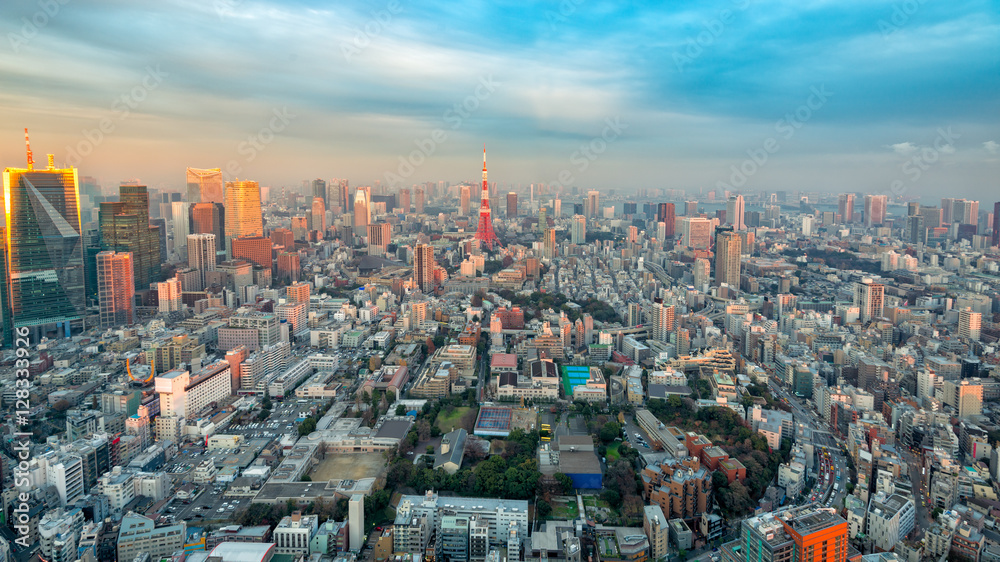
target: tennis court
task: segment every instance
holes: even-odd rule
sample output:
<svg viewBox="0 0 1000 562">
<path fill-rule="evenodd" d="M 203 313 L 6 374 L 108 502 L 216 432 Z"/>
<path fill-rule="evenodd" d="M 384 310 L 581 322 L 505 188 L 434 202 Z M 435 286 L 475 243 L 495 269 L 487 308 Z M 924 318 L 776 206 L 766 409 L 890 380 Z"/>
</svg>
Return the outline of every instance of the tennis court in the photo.
<svg viewBox="0 0 1000 562">
<path fill-rule="evenodd" d="M 487 436 L 500 436 L 505 437 L 509 435 L 512 426 L 513 412 L 511 408 L 499 407 L 484 407 L 480 408 L 474 431 L 474 435 Z"/>
<path fill-rule="evenodd" d="M 564 388 L 566 397 L 572 397 L 574 388 L 580 385 L 585 385 L 589 379 L 590 368 L 586 366 L 562 366 Z"/>
</svg>

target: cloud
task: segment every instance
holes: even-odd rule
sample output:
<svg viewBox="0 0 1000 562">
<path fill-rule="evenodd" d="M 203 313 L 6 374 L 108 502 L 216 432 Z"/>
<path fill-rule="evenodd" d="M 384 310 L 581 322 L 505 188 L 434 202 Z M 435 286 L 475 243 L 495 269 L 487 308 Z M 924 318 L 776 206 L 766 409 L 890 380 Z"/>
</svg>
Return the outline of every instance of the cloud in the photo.
<svg viewBox="0 0 1000 562">
<path fill-rule="evenodd" d="M 898 154 L 903 156 L 907 156 L 917 151 L 919 147 L 913 143 L 907 141 L 905 142 L 893 144 L 888 147 Z"/>
<path fill-rule="evenodd" d="M 1000 144 L 995 141 L 991 140 L 983 143 L 983 147 L 992 154 L 997 154 L 1000 150 Z"/>
</svg>

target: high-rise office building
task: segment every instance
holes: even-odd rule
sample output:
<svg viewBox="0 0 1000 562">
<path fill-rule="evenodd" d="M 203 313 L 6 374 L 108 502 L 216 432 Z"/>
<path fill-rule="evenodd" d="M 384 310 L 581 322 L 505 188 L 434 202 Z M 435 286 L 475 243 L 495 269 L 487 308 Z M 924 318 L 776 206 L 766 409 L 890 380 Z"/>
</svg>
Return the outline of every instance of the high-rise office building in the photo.
<svg viewBox="0 0 1000 562">
<path fill-rule="evenodd" d="M 392 225 L 385 222 L 380 222 L 374 224 L 368 225 L 367 233 L 368 239 L 368 251 L 369 255 L 378 256 L 385 256 L 388 244 L 390 243 L 391 237 Z"/>
<path fill-rule="evenodd" d="M 47 168 L 36 171 L 29 148 L 27 168 L 6 168 L 3 173 L 4 195 L 6 210 L 0 223 L 0 241 L 3 250 L 0 256 L 0 278 L 5 280 L 0 290 L 0 312 L 3 322 L 3 341 L 7 344 L 13 343 L 14 327 L 28 327 L 32 341 L 53 331 L 69 336 L 72 329 L 82 328 L 85 311 L 85 273 L 83 240 L 80 216 L 78 177 L 77 168 L 56 169 L 53 155 L 49 155 Z"/>
<path fill-rule="evenodd" d="M 978 312 L 973 312 L 969 306 L 959 312 L 958 327 L 958 337 L 967 340 L 979 341 L 981 336 L 982 314 Z"/>
<path fill-rule="evenodd" d="M 286 251 L 281 253 L 277 256 L 277 276 L 279 280 L 288 283 L 295 283 L 299 281 L 301 274 L 301 258 L 297 252 Z"/>
<path fill-rule="evenodd" d="M 708 219 L 697 217 L 684 217 L 681 224 L 682 230 L 682 244 L 690 248 L 706 250 L 711 246 L 711 232 L 712 222 Z"/>
<path fill-rule="evenodd" d="M 841 217 L 841 222 L 844 224 L 849 224 L 853 222 L 854 218 L 854 199 L 855 197 L 853 193 L 845 193 L 838 196 L 838 212 Z"/>
<path fill-rule="evenodd" d="M 226 206 L 225 219 L 225 237 L 228 241 L 240 237 L 263 236 L 263 222 L 259 184 L 255 181 L 244 180 L 225 182 L 225 202 Z M 226 244 L 227 255 L 231 255 L 230 244 Z"/>
<path fill-rule="evenodd" d="M 312 201 L 311 212 L 311 220 L 312 218 L 311 230 L 319 231 L 320 233 L 324 233 L 326 229 L 326 208 L 324 200 L 319 197 L 314 197 Z"/>
<path fill-rule="evenodd" d="M 665 226 L 665 230 L 664 231 L 665 237 L 673 237 L 675 234 L 675 223 L 676 215 L 674 203 L 659 203 L 657 210 L 657 223 L 663 222 Z"/>
<path fill-rule="evenodd" d="M 331 184 L 334 188 L 337 194 L 337 202 L 343 213 L 347 213 L 351 211 L 352 200 L 350 196 L 349 181 L 345 179 L 336 179 L 331 180 Z"/>
<path fill-rule="evenodd" d="M 214 234 L 191 234 L 187 238 L 188 264 L 190 268 L 197 270 L 200 274 L 201 286 L 205 288 L 206 272 L 216 270 L 216 238 Z"/>
<path fill-rule="evenodd" d="M 992 233 L 991 242 L 993 247 L 1000 247 L 1000 202 L 995 202 L 992 221 Z"/>
<path fill-rule="evenodd" d="M 869 194 L 864 196 L 864 225 L 867 227 L 880 226 L 884 224 L 886 216 L 887 202 L 887 195 L 873 195 Z"/>
<path fill-rule="evenodd" d="M 100 327 L 107 328 L 129 325 L 135 323 L 134 306 L 135 286 L 132 260 L 133 256 L 130 252 L 103 251 L 97 254 L 97 272 L 98 292 Z"/>
<path fill-rule="evenodd" d="M 191 168 L 187 168 L 186 172 L 187 180 L 187 202 L 192 203 L 223 203 L 224 199 L 223 176 L 220 168 L 205 169 Z"/>
<path fill-rule="evenodd" d="M 188 203 L 180 201 L 171 202 L 172 226 L 172 232 L 174 243 L 174 252 L 183 259 L 186 255 L 186 243 L 187 235 L 190 234 L 190 223 L 189 218 Z"/>
<path fill-rule="evenodd" d="M 964 199 L 954 199 L 952 203 L 952 222 L 961 224 L 978 225 L 979 201 L 972 201 Z"/>
<path fill-rule="evenodd" d="M 518 214 L 517 208 L 518 206 L 518 198 L 517 193 L 512 191 L 507 194 L 506 205 L 506 214 L 507 218 L 515 218 Z"/>
<path fill-rule="evenodd" d="M 291 230 L 284 228 L 276 228 L 270 231 L 270 238 L 273 245 L 281 246 L 287 250 L 291 250 L 294 249 L 294 236 Z"/>
<path fill-rule="evenodd" d="M 927 230 L 924 226 L 924 216 L 921 214 L 914 214 L 906 217 L 904 236 L 905 241 L 913 244 L 926 243 L 927 239 L 926 234 Z"/>
<path fill-rule="evenodd" d="M 460 215 L 465 217 L 469 216 L 470 207 L 471 189 L 470 185 L 460 185 Z"/>
<path fill-rule="evenodd" d="M 312 180 L 312 194 L 313 198 L 317 197 L 323 199 L 324 209 L 330 207 L 330 202 L 328 198 L 326 181 L 319 179 Z"/>
<path fill-rule="evenodd" d="M 587 218 L 598 218 L 600 211 L 599 207 L 600 197 L 599 191 L 593 190 L 587 192 L 586 213 Z"/>
<path fill-rule="evenodd" d="M 692 217 L 698 214 L 697 207 L 698 206 L 697 201 L 685 201 L 685 216 Z"/>
<path fill-rule="evenodd" d="M 120 201 L 100 203 L 99 220 L 102 239 L 102 249 L 119 252 L 130 252 L 135 270 L 134 280 L 137 288 L 141 290 L 148 289 L 150 284 L 158 280 L 165 256 L 161 256 L 160 235 L 159 227 L 150 227 L 148 191 L 146 186 L 135 184 L 122 184 L 120 188 Z"/>
<path fill-rule="evenodd" d="M 367 228 L 370 223 L 371 216 L 370 205 L 370 201 L 368 197 L 368 191 L 362 187 L 357 190 L 355 194 L 353 210 L 353 223 L 355 234 L 359 235 L 363 235 L 367 233 Z"/>
<path fill-rule="evenodd" d="M 742 195 L 736 195 L 730 197 L 727 202 L 726 215 L 726 224 L 732 226 L 734 230 L 739 231 L 746 230 L 745 219 L 745 202 Z"/>
<path fill-rule="evenodd" d="M 426 201 L 426 194 L 424 186 L 417 186 L 415 196 L 415 205 L 414 209 L 416 214 L 423 214 Z"/>
<path fill-rule="evenodd" d="M 404 213 L 409 213 L 411 210 L 411 190 L 407 188 L 402 188 L 399 193 L 399 205 L 402 209 Z"/>
<path fill-rule="evenodd" d="M 719 227 L 716 231 L 715 258 L 715 285 L 718 286 L 724 283 L 736 289 L 740 287 L 741 245 L 741 236 L 731 227 Z"/>
<path fill-rule="evenodd" d="M 866 323 L 883 316 L 884 306 L 884 287 L 882 284 L 874 283 L 871 278 L 866 278 L 855 284 L 854 297 L 854 305 L 860 307 L 860 317 L 862 322 Z"/>
<path fill-rule="evenodd" d="M 426 293 L 431 291 L 434 287 L 434 271 L 436 267 L 433 247 L 426 244 L 416 244 L 414 250 L 413 265 L 414 285 L 422 291 Z"/>
<path fill-rule="evenodd" d="M 586 243 L 586 217 L 582 215 L 574 215 L 571 226 L 571 243 L 577 245 L 582 245 Z"/>
<path fill-rule="evenodd" d="M 292 216 L 290 222 L 291 232 L 294 240 L 306 240 L 309 227 L 306 216 Z"/>
<path fill-rule="evenodd" d="M 195 203 L 190 205 L 188 210 L 190 234 L 211 234 L 215 236 L 217 252 L 225 250 L 227 246 L 225 242 L 225 216 L 226 212 L 223 203 L 205 202 L 207 203 Z"/>
</svg>

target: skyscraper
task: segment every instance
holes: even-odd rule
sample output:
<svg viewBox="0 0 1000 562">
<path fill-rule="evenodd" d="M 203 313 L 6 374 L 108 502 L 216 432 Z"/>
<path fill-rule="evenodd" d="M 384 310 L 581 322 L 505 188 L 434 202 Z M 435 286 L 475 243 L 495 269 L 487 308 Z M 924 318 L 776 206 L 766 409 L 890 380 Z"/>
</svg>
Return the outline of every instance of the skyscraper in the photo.
<svg viewBox="0 0 1000 562">
<path fill-rule="evenodd" d="M 832 509 L 825 509 L 812 504 L 751 517 L 742 521 L 739 544 L 743 562 L 846 562 L 848 546 L 848 523 Z"/>
<path fill-rule="evenodd" d="M 685 201 L 685 216 L 691 217 L 698 214 L 697 211 L 697 201 Z"/>
<path fill-rule="evenodd" d="M 845 193 L 838 196 L 838 212 L 841 217 L 841 222 L 844 224 L 849 224 L 853 222 L 854 218 L 854 199 L 855 197 L 853 193 Z"/>
<path fill-rule="evenodd" d="M 552 259 L 556 257 L 556 252 L 555 229 L 549 228 L 545 228 L 543 232 L 543 258 Z"/>
<path fill-rule="evenodd" d="M 517 210 L 518 202 L 517 197 L 517 193 L 512 191 L 507 194 L 506 207 L 506 214 L 507 218 L 515 218 L 518 214 Z"/>
<path fill-rule="evenodd" d="M 159 228 L 150 226 L 148 211 L 149 203 L 147 186 L 134 184 L 121 184 L 120 189 L 120 201 L 100 203 L 99 220 L 102 239 L 102 249 L 119 252 L 130 252 L 132 256 L 131 261 L 135 269 L 134 278 L 136 288 L 141 290 L 148 289 L 150 284 L 158 280 L 165 256 L 160 255 L 160 237 Z"/>
<path fill-rule="evenodd" d="M 135 284 L 132 260 L 133 255 L 129 252 L 102 251 L 96 255 L 97 263 L 98 295 L 100 324 L 102 328 L 108 328 L 133 324 L 135 322 L 134 309 Z"/>
<path fill-rule="evenodd" d="M 199 271 L 202 289 L 205 287 L 205 272 L 216 270 L 216 238 L 214 234 L 192 234 L 187 237 L 188 264 L 191 268 Z"/>
<path fill-rule="evenodd" d="M 392 225 L 385 222 L 380 222 L 374 224 L 368 225 L 368 251 L 369 255 L 380 256 L 385 256 L 387 247 L 390 242 L 391 236 Z"/>
<path fill-rule="evenodd" d="M 745 203 L 742 195 L 736 195 L 730 197 L 727 202 L 726 217 L 726 224 L 732 226 L 734 230 L 741 231 L 746 229 L 745 220 Z"/>
<path fill-rule="evenodd" d="M 865 195 L 864 202 L 864 224 L 866 227 L 881 226 L 885 222 L 887 199 L 886 195 L 870 195 Z"/>
<path fill-rule="evenodd" d="M 600 195 L 599 191 L 592 190 L 587 192 L 587 203 L 586 216 L 589 218 L 598 218 L 599 214 L 599 205 Z"/>
<path fill-rule="evenodd" d="M 1000 246 L 1000 202 L 995 202 L 994 207 L 992 227 L 992 246 L 996 247 Z"/>
<path fill-rule="evenodd" d="M 187 168 L 186 172 L 187 178 L 187 201 L 190 203 L 197 203 L 201 202 L 210 203 L 223 203 L 224 199 L 223 178 L 221 168 L 203 169 Z"/>
<path fill-rule="evenodd" d="M 460 216 L 469 216 L 470 207 L 471 187 L 468 185 L 460 185 Z"/>
<path fill-rule="evenodd" d="M 414 209 L 416 214 L 424 214 L 424 209 L 426 201 L 426 194 L 424 186 L 416 186 L 415 203 L 415 207 Z"/>
<path fill-rule="evenodd" d="M 367 233 L 367 228 L 370 223 L 371 216 L 370 209 L 370 200 L 368 197 L 368 193 L 364 188 L 360 188 L 355 192 L 353 211 L 353 222 L 354 230 L 356 235 L 363 235 Z"/>
<path fill-rule="evenodd" d="M 225 182 L 225 189 L 226 210 L 225 215 L 225 239 L 230 240 L 240 237 L 263 236 L 263 223 L 259 184 L 255 181 L 244 180 Z M 229 245 L 226 244 L 227 255 L 231 255 Z"/>
<path fill-rule="evenodd" d="M 337 195 L 337 202 L 343 213 L 347 213 L 351 211 L 351 207 L 352 201 L 350 196 L 349 181 L 345 179 L 336 179 L 331 180 L 331 184 L 335 184 L 335 187 Z"/>
<path fill-rule="evenodd" d="M 862 281 L 855 284 L 854 299 L 854 305 L 860 307 L 860 315 L 862 323 L 867 323 L 874 319 L 882 317 L 884 309 L 884 286 L 873 282 L 872 278 L 864 278 Z"/>
<path fill-rule="evenodd" d="M 712 222 L 708 219 L 697 217 L 685 217 L 682 221 L 682 244 L 690 248 L 707 250 L 711 244 L 711 228 Z"/>
<path fill-rule="evenodd" d="M 312 194 L 314 198 L 318 197 L 323 199 L 324 209 L 330 207 L 330 202 L 327 195 L 327 185 L 325 181 L 321 179 L 315 179 L 312 183 L 313 192 Z"/>
<path fill-rule="evenodd" d="M 715 285 L 718 286 L 724 283 L 736 289 L 740 287 L 741 245 L 741 239 L 739 234 L 730 227 L 719 227 L 716 231 L 715 260 Z"/>
<path fill-rule="evenodd" d="M 434 286 L 434 271 L 436 267 L 436 263 L 434 259 L 434 251 L 432 246 L 424 244 L 417 244 L 414 249 L 413 265 L 414 285 L 423 292 L 430 292 Z"/>
<path fill-rule="evenodd" d="M 188 209 L 190 234 L 211 234 L 215 235 L 217 251 L 226 249 L 225 230 L 225 208 L 223 203 L 192 203 Z"/>
<path fill-rule="evenodd" d="M 174 243 L 174 251 L 183 259 L 186 255 L 186 243 L 187 235 L 191 233 L 190 229 L 189 204 L 185 202 L 176 201 L 171 203 L 172 223 L 172 232 Z"/>
<path fill-rule="evenodd" d="M 665 237 L 673 237 L 675 234 L 675 221 L 676 215 L 674 203 L 659 203 L 657 210 L 657 223 L 661 222 L 665 224 Z"/>
<path fill-rule="evenodd" d="M 324 200 L 319 197 L 314 197 L 312 201 L 311 214 L 312 221 L 311 230 L 315 230 L 324 233 L 326 229 L 326 208 Z"/>
<path fill-rule="evenodd" d="M 402 188 L 399 193 L 399 205 L 402 209 L 404 213 L 409 213 L 411 210 L 411 190 L 407 188 Z"/>
<path fill-rule="evenodd" d="M 572 224 L 571 225 L 571 243 L 577 245 L 582 245 L 586 243 L 586 217 L 582 215 L 574 215 Z"/>
<path fill-rule="evenodd" d="M 978 225 L 979 202 L 963 199 L 954 199 L 952 205 L 952 222 L 961 224 Z"/>
<path fill-rule="evenodd" d="M 29 148 L 27 168 L 6 168 L 3 173 L 4 201 L 7 210 L 0 223 L 0 241 L 4 255 L 0 256 L 0 273 L 5 282 L 0 290 L 0 312 L 3 316 L 3 342 L 12 344 L 14 327 L 28 327 L 33 342 L 52 331 L 69 336 L 72 329 L 82 328 L 85 309 L 83 243 L 79 204 L 78 172 L 76 168 L 55 169 L 53 154 L 48 156 L 48 166 L 43 170 L 36 170 Z"/>
<path fill-rule="evenodd" d="M 675 310 L 674 306 L 665 304 L 661 298 L 654 299 L 651 318 L 652 328 L 651 336 L 653 340 L 663 342 L 668 342 L 671 334 L 674 329 L 675 319 Z"/>
</svg>

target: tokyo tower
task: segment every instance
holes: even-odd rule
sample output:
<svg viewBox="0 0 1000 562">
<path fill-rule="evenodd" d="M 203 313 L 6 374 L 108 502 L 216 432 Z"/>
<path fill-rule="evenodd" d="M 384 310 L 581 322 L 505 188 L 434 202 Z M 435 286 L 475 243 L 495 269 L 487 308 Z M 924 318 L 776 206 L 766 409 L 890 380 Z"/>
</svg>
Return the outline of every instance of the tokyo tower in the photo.
<svg viewBox="0 0 1000 562">
<path fill-rule="evenodd" d="M 489 192 L 487 180 L 486 155 L 486 150 L 484 144 L 483 162 L 481 204 L 479 214 L 479 219 L 478 228 L 475 235 L 475 239 L 480 241 L 480 247 L 487 247 L 491 250 L 500 245 L 500 243 L 493 229 L 489 199 Z"/>
</svg>

